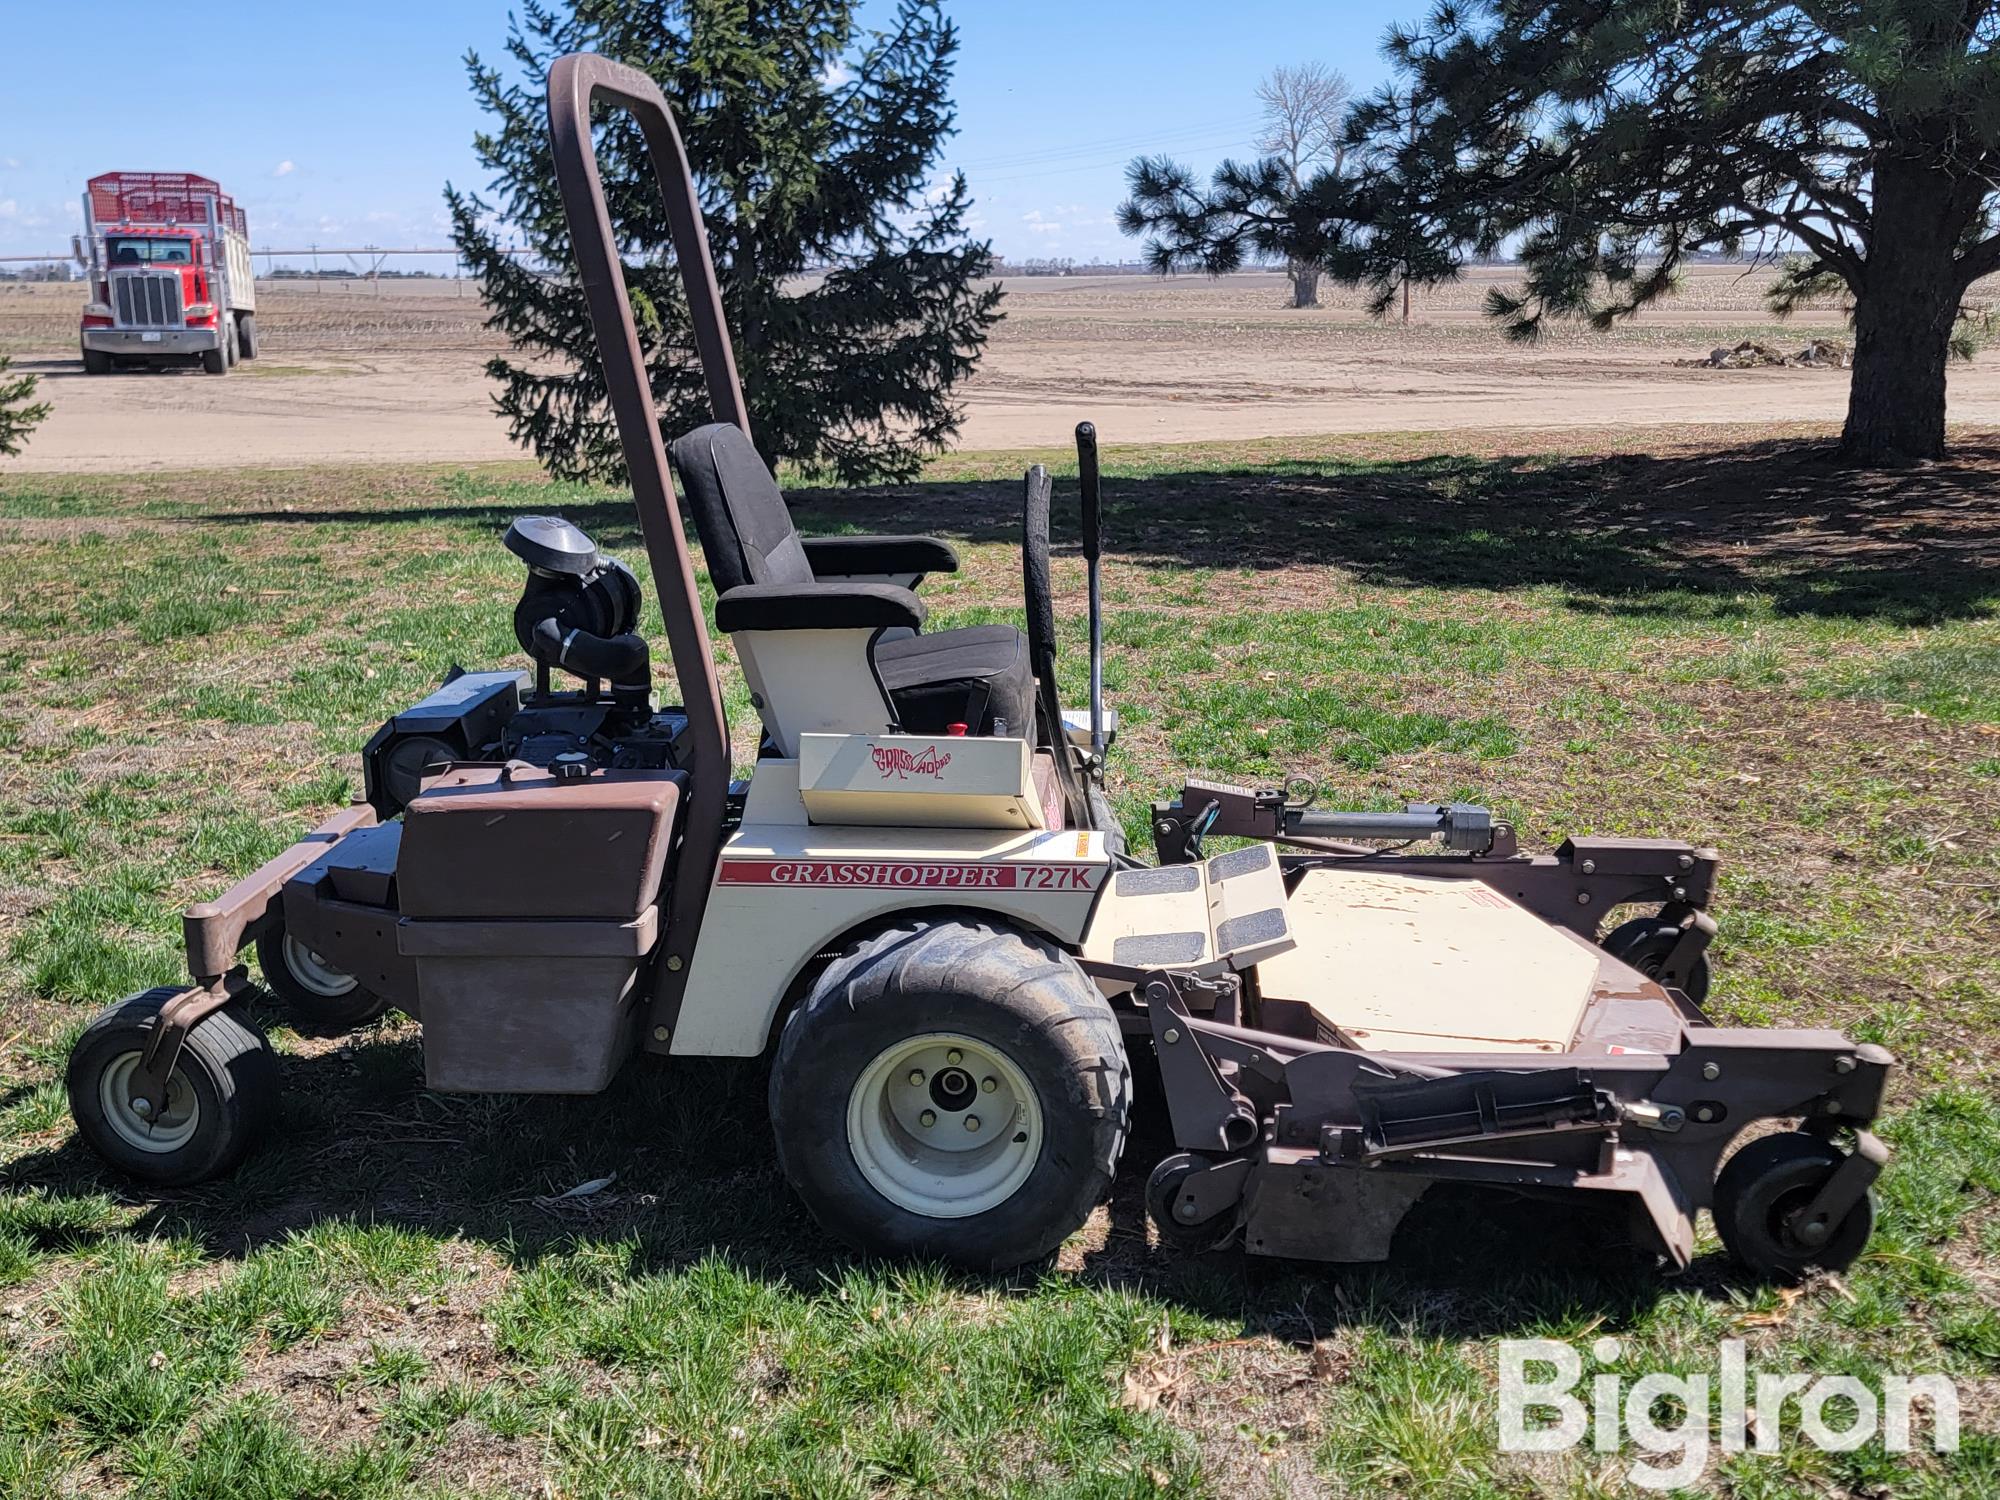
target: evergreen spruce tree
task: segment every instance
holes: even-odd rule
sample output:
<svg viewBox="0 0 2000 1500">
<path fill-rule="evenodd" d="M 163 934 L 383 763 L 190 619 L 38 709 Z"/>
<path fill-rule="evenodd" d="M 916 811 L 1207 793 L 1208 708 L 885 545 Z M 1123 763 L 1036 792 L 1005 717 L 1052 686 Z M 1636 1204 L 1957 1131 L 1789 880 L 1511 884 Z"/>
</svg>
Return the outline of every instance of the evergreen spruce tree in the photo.
<svg viewBox="0 0 2000 1500">
<path fill-rule="evenodd" d="M 49 404 L 31 401 L 37 387 L 37 377 L 29 375 L 10 376 L 11 360 L 0 354 L 0 457 L 13 457 L 21 452 L 30 433 L 50 412 Z"/>
<path fill-rule="evenodd" d="M 957 39 L 937 0 L 899 0 L 887 32 L 863 32 L 855 23 L 856 0 L 576 0 L 562 7 L 529 1 L 509 31 L 515 78 L 468 54 L 472 91 L 494 122 L 474 138 L 491 196 L 446 187 L 455 243 L 484 288 L 489 324 L 511 340 L 515 352 L 488 364 L 513 433 L 558 477 L 616 477 L 623 467 L 582 294 L 576 283 L 547 140 L 543 81 L 550 61 L 567 52 L 592 49 L 649 73 L 674 107 L 699 187 L 756 442 L 767 460 L 841 478 L 908 478 L 957 431 L 962 410 L 953 397 L 1000 315 L 989 244 L 967 238 L 970 199 L 962 175 L 927 191 L 933 164 L 955 120 L 948 94 Z M 599 156 L 665 436 L 670 439 L 709 418 L 666 221 L 636 128 L 619 112 L 599 123 Z M 505 255 L 510 240 L 532 254 Z"/>
</svg>

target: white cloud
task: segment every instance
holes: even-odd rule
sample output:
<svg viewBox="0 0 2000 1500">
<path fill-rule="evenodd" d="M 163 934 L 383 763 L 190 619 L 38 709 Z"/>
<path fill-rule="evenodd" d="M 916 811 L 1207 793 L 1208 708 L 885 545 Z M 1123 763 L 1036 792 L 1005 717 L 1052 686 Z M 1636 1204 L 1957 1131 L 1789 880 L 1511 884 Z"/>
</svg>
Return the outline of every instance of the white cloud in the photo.
<svg viewBox="0 0 2000 1500">
<path fill-rule="evenodd" d="M 18 216 L 18 204 L 16 200 L 9 198 L 0 200 L 0 220 L 12 220 Z"/>
<path fill-rule="evenodd" d="M 288 158 L 279 162 L 270 173 L 273 178 L 281 178 L 291 174 L 296 170 L 295 163 Z"/>
<path fill-rule="evenodd" d="M 829 61 L 818 77 L 823 89 L 836 89 L 850 81 L 853 76 L 852 70 L 840 59 L 834 58 Z"/>
<path fill-rule="evenodd" d="M 22 165 L 19 158 L 11 156 L 0 157 L 0 168 L 9 169 L 17 169 Z"/>
</svg>

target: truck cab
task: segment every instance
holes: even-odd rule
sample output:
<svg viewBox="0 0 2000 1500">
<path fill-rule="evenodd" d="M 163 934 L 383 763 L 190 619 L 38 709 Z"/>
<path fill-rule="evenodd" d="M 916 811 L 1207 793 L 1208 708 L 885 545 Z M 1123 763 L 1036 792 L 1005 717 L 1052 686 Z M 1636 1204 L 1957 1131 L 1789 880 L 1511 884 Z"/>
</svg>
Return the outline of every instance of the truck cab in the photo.
<svg viewBox="0 0 2000 1500">
<path fill-rule="evenodd" d="M 210 374 L 225 374 L 239 359 L 256 356 L 255 293 L 244 215 L 212 180 L 181 173 L 109 173 L 92 180 L 84 197 L 86 230 L 76 241 L 77 258 L 86 268 L 92 292 L 81 319 L 80 346 L 87 374 L 109 373 L 115 362 L 171 363 L 196 362 Z"/>
</svg>

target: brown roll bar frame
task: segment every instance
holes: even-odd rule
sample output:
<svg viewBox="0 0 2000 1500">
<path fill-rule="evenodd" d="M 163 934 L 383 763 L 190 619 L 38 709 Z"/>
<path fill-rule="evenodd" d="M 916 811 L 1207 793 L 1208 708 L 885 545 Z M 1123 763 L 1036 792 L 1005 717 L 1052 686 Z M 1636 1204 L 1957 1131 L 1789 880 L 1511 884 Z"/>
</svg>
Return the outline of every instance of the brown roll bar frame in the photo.
<svg viewBox="0 0 2000 1500">
<path fill-rule="evenodd" d="M 629 112 L 639 126 L 665 207 L 714 418 L 751 431 L 690 165 L 670 107 L 656 83 L 641 71 L 593 54 L 577 53 L 556 60 L 548 77 L 548 114 L 557 182 L 668 637 L 669 650 L 687 718 L 689 788 L 681 842 L 668 891 L 661 951 L 656 958 L 645 1046 L 657 1052 L 669 1048 L 723 837 L 731 758 L 723 699 L 656 414 L 649 375 L 631 308 L 590 129 L 592 103 L 602 100 Z"/>
</svg>

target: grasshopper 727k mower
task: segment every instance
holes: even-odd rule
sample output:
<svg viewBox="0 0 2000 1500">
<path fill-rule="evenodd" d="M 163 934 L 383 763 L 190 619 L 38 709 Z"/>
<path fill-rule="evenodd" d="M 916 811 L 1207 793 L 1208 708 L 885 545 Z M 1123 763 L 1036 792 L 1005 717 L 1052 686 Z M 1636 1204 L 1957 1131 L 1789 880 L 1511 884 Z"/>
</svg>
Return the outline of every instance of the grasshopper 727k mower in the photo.
<svg viewBox="0 0 2000 1500">
<path fill-rule="evenodd" d="M 1095 434 L 1078 428 L 1093 644 L 1087 709 L 1060 706 L 1048 558 L 1050 481 L 1038 467 L 1026 476 L 1023 571 L 1028 623 L 926 632 L 921 577 L 957 566 L 951 547 L 923 536 L 802 538 L 752 441 L 694 185 L 667 101 L 641 72 L 578 54 L 551 69 L 549 119 L 561 190 L 683 704 L 657 706 L 636 577 L 564 520 L 524 516 L 505 537 L 528 571 L 514 626 L 534 670 L 461 674 L 389 721 L 365 748 L 365 798 L 184 920 L 191 984 L 129 998 L 100 1015 L 74 1049 L 67 1084 L 80 1132 L 111 1163 L 142 1180 L 183 1185 L 227 1170 L 279 1123 L 277 1066 L 239 999 L 251 983 L 238 951 L 254 945 L 266 986 L 310 1020 L 350 1025 L 397 1006 L 421 1021 L 428 1086 L 443 1091 L 584 1093 L 604 1089 L 634 1053 L 771 1057 L 769 1111 L 784 1173 L 825 1227 L 864 1250 L 1006 1267 L 1044 1255 L 1078 1227 L 1109 1187 L 1127 1137 L 1132 1065 L 1157 1069 L 1177 1152 L 1151 1169 L 1148 1206 L 1168 1245 L 1334 1261 L 1382 1259 L 1405 1213 L 1435 1187 L 1461 1185 L 1622 1207 L 1641 1242 L 1685 1265 L 1703 1207 L 1743 1263 L 1775 1278 L 1853 1261 L 1872 1229 L 1869 1189 L 1887 1154 L 1871 1133 L 1892 1058 L 1833 1031 L 1719 1028 L 1703 1015 L 1716 854 L 1669 839 L 1573 838 L 1548 856 L 1518 853 L 1512 831 L 1479 807 L 1415 805 L 1391 814 L 1315 810 L 1281 793 L 1192 781 L 1152 810 L 1157 863 L 1130 856 L 1099 784 L 1115 721 L 1102 705 Z M 631 111 L 665 198 L 715 422 L 675 441 L 671 454 L 763 732 L 752 777 L 735 782 L 716 668 L 590 135 L 594 99 Z"/>
</svg>

